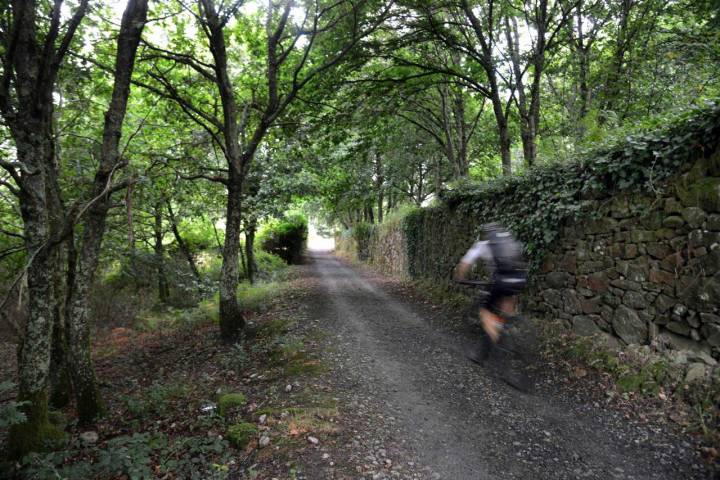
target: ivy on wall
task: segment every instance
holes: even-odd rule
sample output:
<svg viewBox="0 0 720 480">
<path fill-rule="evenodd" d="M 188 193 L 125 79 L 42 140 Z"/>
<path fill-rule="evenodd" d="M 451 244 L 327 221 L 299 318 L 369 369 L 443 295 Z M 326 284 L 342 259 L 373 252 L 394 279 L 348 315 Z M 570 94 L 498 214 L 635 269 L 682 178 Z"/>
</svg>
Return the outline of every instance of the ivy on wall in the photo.
<svg viewBox="0 0 720 480">
<path fill-rule="evenodd" d="M 497 221 L 507 226 L 525 243 L 528 255 L 536 266 L 542 261 L 542 257 L 557 239 L 564 225 L 592 213 L 599 200 L 625 190 L 631 190 L 652 193 L 669 177 L 687 168 L 692 160 L 712 155 L 720 145 L 720 106 L 712 104 L 700 109 L 695 109 L 677 118 L 664 129 L 636 134 L 586 153 L 571 163 L 545 165 L 530 169 L 523 175 L 477 184 L 466 184 L 445 194 L 443 198 L 450 209 L 458 209 L 475 218 L 478 225 L 490 221 Z M 720 155 L 715 155 L 716 173 L 720 175 Z M 415 235 L 414 227 L 409 227 L 407 233 Z"/>
</svg>

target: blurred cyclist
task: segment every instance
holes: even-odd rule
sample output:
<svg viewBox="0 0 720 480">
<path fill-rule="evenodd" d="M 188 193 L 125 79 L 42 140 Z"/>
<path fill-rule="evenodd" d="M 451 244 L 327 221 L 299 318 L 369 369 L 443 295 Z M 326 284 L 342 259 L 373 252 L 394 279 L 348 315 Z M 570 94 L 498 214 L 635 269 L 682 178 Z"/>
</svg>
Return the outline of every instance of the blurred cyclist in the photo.
<svg viewBox="0 0 720 480">
<path fill-rule="evenodd" d="M 527 268 L 522 256 L 523 245 L 514 238 L 507 229 L 496 223 L 491 223 L 483 226 L 484 239 L 475 243 L 462 258 L 456 269 L 455 279 L 461 281 L 466 279 L 473 266 L 482 259 L 486 267 L 492 271 L 492 280 L 487 297 L 484 301 L 479 311 L 479 317 L 486 336 L 479 350 L 472 353 L 469 358 L 478 363 L 483 362 L 500 339 L 507 318 L 515 314 L 517 302 L 517 296 L 524 288 L 527 282 Z"/>
</svg>

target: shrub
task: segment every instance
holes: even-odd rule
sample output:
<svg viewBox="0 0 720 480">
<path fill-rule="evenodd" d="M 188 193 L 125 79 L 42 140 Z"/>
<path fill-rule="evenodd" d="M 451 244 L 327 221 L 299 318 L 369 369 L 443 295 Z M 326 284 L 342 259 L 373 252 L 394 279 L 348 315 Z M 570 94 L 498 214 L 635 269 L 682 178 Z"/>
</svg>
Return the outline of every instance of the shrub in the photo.
<svg viewBox="0 0 720 480">
<path fill-rule="evenodd" d="M 256 276 L 260 279 L 269 280 L 277 277 L 279 273 L 283 271 L 287 268 L 287 264 L 285 260 L 279 256 L 260 249 L 256 249 L 255 254 L 255 259 L 258 270 Z"/>
<path fill-rule="evenodd" d="M 227 432 L 227 437 L 230 443 L 240 449 L 245 448 L 250 441 L 257 435 L 259 430 L 254 424 L 243 422 L 230 427 Z"/>
<path fill-rule="evenodd" d="M 285 215 L 283 219 L 272 221 L 265 225 L 258 234 L 260 247 L 264 250 L 279 256 L 289 264 L 297 264 L 301 262 L 307 239 L 308 231 L 308 225 L 307 218 L 301 214 L 293 214 L 289 215 Z"/>
<path fill-rule="evenodd" d="M 228 393 L 220 396 L 218 403 L 218 411 L 219 415 L 225 417 L 229 409 L 234 409 L 243 407 L 247 402 L 246 396 L 242 393 Z"/>
<path fill-rule="evenodd" d="M 365 261 L 369 259 L 370 251 L 370 243 L 373 230 L 373 225 L 361 221 L 352 228 L 352 235 L 357 245 L 358 256 L 358 260 Z"/>
</svg>

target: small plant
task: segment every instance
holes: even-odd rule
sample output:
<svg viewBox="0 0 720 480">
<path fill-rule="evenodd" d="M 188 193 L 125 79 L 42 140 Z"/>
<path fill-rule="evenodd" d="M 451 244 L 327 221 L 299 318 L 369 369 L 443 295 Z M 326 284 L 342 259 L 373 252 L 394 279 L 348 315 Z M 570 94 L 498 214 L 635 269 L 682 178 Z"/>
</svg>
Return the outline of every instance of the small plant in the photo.
<svg viewBox="0 0 720 480">
<path fill-rule="evenodd" d="M 131 436 L 122 436 L 111 439 L 107 444 L 106 448 L 98 452 L 98 459 L 96 467 L 108 475 L 126 475 L 131 479 L 141 480 L 155 478 L 150 465 L 151 457 L 154 450 L 164 447 L 168 442 L 163 434 L 136 433 Z"/>
<path fill-rule="evenodd" d="M 142 399 L 129 396 L 122 396 L 121 398 L 126 407 L 127 411 L 135 418 L 141 419 L 151 414 L 161 415 L 166 412 L 168 402 L 178 399 L 185 395 L 187 391 L 187 386 L 177 383 L 162 384 L 156 381 L 145 391 Z"/>
<path fill-rule="evenodd" d="M 235 366 L 235 371 L 240 376 L 247 365 L 249 360 L 247 353 L 245 350 L 245 340 L 241 338 L 241 340 L 231 347 L 230 354 L 232 359 Z"/>
<path fill-rule="evenodd" d="M 231 444 L 240 449 L 244 449 L 253 438 L 257 435 L 259 430 L 256 425 L 247 422 L 243 422 L 234 425 L 229 428 L 227 432 L 227 437 Z"/>
<path fill-rule="evenodd" d="M 218 414 L 223 417 L 227 415 L 231 409 L 239 409 L 247 404 L 247 400 L 246 396 L 242 393 L 228 393 L 220 396 L 218 403 Z"/>
<path fill-rule="evenodd" d="M 0 406 L 0 428 L 7 428 L 11 426 L 23 423 L 26 419 L 25 415 L 20 409 L 29 402 L 22 402 L 10 401 Z M 0 396 L 5 396 L 5 393 L 11 390 L 14 386 L 13 382 L 7 381 L 0 383 Z"/>
<path fill-rule="evenodd" d="M 223 480 L 228 478 L 228 465 L 230 459 L 229 442 L 219 437 L 204 437 L 181 437 L 161 451 L 159 457 L 159 470 L 174 478 L 179 478 L 217 480 Z"/>
</svg>

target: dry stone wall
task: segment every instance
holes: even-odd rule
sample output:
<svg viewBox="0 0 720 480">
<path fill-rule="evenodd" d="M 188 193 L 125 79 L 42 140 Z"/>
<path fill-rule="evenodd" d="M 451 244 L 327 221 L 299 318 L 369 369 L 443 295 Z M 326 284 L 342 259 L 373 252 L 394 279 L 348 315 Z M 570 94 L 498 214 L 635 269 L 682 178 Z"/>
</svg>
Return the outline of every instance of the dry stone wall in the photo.
<svg viewBox="0 0 720 480">
<path fill-rule="evenodd" d="M 565 227 L 557 246 L 546 256 L 541 270 L 535 278 L 530 304 L 536 310 L 564 319 L 580 335 L 607 333 L 627 344 L 646 344 L 658 338 L 679 348 L 705 352 L 717 358 L 720 354 L 720 201 L 720 172 L 717 154 L 710 158 L 699 161 L 687 172 L 673 179 L 653 196 L 626 194 L 598 202 L 595 218 Z"/>
</svg>

